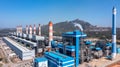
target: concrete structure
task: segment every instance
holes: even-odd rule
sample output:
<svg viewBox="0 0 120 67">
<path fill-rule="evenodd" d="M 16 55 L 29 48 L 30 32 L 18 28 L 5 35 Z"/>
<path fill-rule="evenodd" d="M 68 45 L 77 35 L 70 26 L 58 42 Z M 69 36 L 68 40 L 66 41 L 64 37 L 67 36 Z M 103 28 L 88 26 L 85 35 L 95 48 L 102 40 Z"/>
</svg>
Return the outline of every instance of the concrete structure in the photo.
<svg viewBox="0 0 120 67">
<path fill-rule="evenodd" d="M 19 26 L 17 26 L 16 29 L 16 36 L 18 36 L 19 30 Z"/>
<path fill-rule="evenodd" d="M 38 30 L 38 35 L 41 36 L 41 27 L 39 23 Z"/>
<path fill-rule="evenodd" d="M 32 41 L 38 42 L 36 41 L 40 40 L 45 40 L 45 37 L 43 36 L 33 35 L 32 37 Z"/>
<path fill-rule="evenodd" d="M 113 13 L 112 16 L 112 58 L 115 58 L 116 56 L 116 9 L 117 8 L 113 7 L 112 12 Z"/>
<path fill-rule="evenodd" d="M 27 34 L 27 38 L 25 39 L 30 40 L 32 39 L 32 35 L 31 34 Z"/>
<path fill-rule="evenodd" d="M 35 56 L 35 51 L 34 50 L 30 50 L 22 46 L 16 42 L 7 37 L 3 37 L 3 39 L 8 46 L 17 54 L 20 59 L 25 60 L 33 59 Z"/>
<path fill-rule="evenodd" d="M 27 38 L 25 39 L 30 40 L 32 39 L 32 27 L 33 26 L 29 25 L 29 34 L 27 34 Z"/>
<path fill-rule="evenodd" d="M 28 34 L 28 25 L 26 25 L 26 34 Z"/>
<path fill-rule="evenodd" d="M 53 39 L 53 24 L 50 20 L 49 25 L 49 44 L 48 49 L 49 47 L 48 52 L 51 48 L 51 42 Z"/>
<path fill-rule="evenodd" d="M 26 34 L 22 33 L 22 38 L 26 39 L 25 38 L 28 36 Z"/>
<path fill-rule="evenodd" d="M 32 26 L 30 24 L 29 29 L 29 34 L 33 35 L 32 34 Z"/>
<path fill-rule="evenodd" d="M 36 35 L 36 27 L 34 23 L 34 30 L 33 34 Z"/>
<path fill-rule="evenodd" d="M 18 37 L 22 37 L 22 25 L 18 26 L 17 26 L 16 30 L 16 34 Z"/>
<path fill-rule="evenodd" d="M 38 35 L 36 35 L 36 27 L 34 23 L 34 31 L 32 37 L 32 41 L 37 42 L 39 40 L 44 40 L 46 38 L 42 36 L 41 35 L 41 30 L 40 25 L 39 23 L 38 30 Z"/>
<path fill-rule="evenodd" d="M 25 44 L 29 44 L 31 48 L 32 47 L 33 48 L 37 46 L 37 43 L 29 41 L 25 39 L 19 38 L 16 39 L 19 40 L 19 41 L 24 43 Z"/>
<path fill-rule="evenodd" d="M 20 33 L 22 33 L 22 25 L 20 25 Z"/>
<path fill-rule="evenodd" d="M 48 67 L 48 60 L 44 57 L 38 57 L 40 58 L 35 58 L 34 61 L 34 67 Z"/>
</svg>

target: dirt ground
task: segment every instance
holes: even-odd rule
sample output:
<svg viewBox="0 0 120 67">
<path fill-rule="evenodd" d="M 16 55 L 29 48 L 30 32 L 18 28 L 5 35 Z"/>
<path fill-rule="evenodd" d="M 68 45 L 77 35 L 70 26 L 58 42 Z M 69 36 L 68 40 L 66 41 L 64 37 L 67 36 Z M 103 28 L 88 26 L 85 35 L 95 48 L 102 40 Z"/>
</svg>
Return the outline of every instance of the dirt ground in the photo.
<svg viewBox="0 0 120 67">
<path fill-rule="evenodd" d="M 94 59 L 88 63 L 84 62 L 84 63 L 79 65 L 79 67 L 120 67 L 120 54 L 117 54 L 116 58 L 112 60 L 109 60 L 104 57 L 103 57 L 99 59 Z M 118 63 L 118 61 L 119 61 L 119 62 Z"/>
<path fill-rule="evenodd" d="M 117 62 L 107 66 L 108 67 L 120 67 L 120 61 Z"/>
</svg>

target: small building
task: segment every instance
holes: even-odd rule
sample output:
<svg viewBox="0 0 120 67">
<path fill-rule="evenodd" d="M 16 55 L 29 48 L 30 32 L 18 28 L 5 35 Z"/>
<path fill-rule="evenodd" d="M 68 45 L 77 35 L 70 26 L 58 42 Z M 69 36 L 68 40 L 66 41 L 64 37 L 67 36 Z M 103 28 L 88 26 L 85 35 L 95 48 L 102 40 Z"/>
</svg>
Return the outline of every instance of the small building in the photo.
<svg viewBox="0 0 120 67">
<path fill-rule="evenodd" d="M 44 57 L 38 57 L 40 58 L 35 58 L 34 61 L 34 67 L 48 67 L 48 60 Z"/>
</svg>

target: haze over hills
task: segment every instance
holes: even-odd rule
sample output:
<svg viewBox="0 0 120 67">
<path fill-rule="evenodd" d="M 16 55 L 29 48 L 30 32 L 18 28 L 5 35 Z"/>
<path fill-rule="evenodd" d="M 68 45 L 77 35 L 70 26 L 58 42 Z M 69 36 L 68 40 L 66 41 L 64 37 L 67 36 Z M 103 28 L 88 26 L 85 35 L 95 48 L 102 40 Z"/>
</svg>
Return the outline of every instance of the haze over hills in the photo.
<svg viewBox="0 0 120 67">
<path fill-rule="evenodd" d="M 82 20 L 76 19 L 75 20 L 69 21 L 65 21 L 53 24 L 54 35 L 60 35 L 64 32 L 66 32 L 76 30 L 80 30 L 80 28 L 75 26 L 74 22 L 75 23 L 80 24 L 83 28 L 83 30 L 86 34 L 87 32 L 88 37 L 97 37 L 101 38 L 106 37 L 107 38 L 111 38 L 111 28 L 109 27 L 98 27 L 93 25 L 88 22 Z M 4 36 L 8 34 L 9 32 L 13 32 L 17 29 L 13 28 L 9 28 L 11 29 L 8 28 L 6 29 L 0 29 L 0 36 Z M 42 25 L 41 30 L 42 31 L 42 35 L 47 36 L 48 36 L 48 25 Z M 117 28 L 117 35 L 120 35 L 120 28 Z M 25 28 L 23 28 L 23 32 L 25 33 Z M 120 36 L 116 37 L 120 39 Z"/>
<path fill-rule="evenodd" d="M 71 31 L 78 29 L 80 28 L 74 26 L 74 23 L 76 23 L 80 24 L 83 28 L 85 30 L 89 28 L 89 27 L 93 27 L 94 26 L 89 23 L 78 19 L 74 19 L 76 20 L 68 21 L 60 22 L 53 25 L 54 33 L 56 34 L 60 34 L 64 32 Z M 48 33 L 48 25 L 43 25 L 42 27 L 42 31 L 46 33 Z"/>
<path fill-rule="evenodd" d="M 109 27 L 98 27 L 93 25 L 88 22 L 82 20 L 76 19 L 75 20 L 69 21 L 60 22 L 53 25 L 54 33 L 56 35 L 60 35 L 61 33 L 75 30 L 80 30 L 78 26 L 77 28 L 74 24 L 76 23 L 81 25 L 83 29 L 83 31 L 108 31 L 109 29 Z M 44 25 L 43 24 L 42 29 L 43 34 L 48 34 L 48 25 Z"/>
</svg>

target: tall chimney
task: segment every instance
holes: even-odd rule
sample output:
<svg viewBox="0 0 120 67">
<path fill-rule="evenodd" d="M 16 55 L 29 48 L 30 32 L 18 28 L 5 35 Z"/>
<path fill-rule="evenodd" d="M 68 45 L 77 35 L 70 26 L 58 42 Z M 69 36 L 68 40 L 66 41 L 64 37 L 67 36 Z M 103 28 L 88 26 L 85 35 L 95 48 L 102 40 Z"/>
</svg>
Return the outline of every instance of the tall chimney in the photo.
<svg viewBox="0 0 120 67">
<path fill-rule="evenodd" d="M 51 49 L 51 42 L 53 39 L 53 24 L 50 20 L 49 25 L 49 52 Z"/>
<path fill-rule="evenodd" d="M 18 33 L 20 33 L 20 26 L 18 26 Z"/>
<path fill-rule="evenodd" d="M 36 35 L 36 27 L 34 23 L 34 35 Z"/>
<path fill-rule="evenodd" d="M 38 30 L 38 35 L 41 36 L 41 27 L 39 23 Z"/>
<path fill-rule="evenodd" d="M 18 25 L 16 28 L 16 32 L 18 33 Z"/>
<path fill-rule="evenodd" d="M 113 7 L 112 12 L 112 58 L 115 58 L 116 56 L 116 9 L 117 8 Z"/>
<path fill-rule="evenodd" d="M 22 33 L 22 24 L 20 27 L 21 31 L 20 29 L 21 32 L 19 33 Z"/>
<path fill-rule="evenodd" d="M 33 35 L 32 34 L 32 26 L 30 24 L 29 29 L 29 34 Z"/>
<path fill-rule="evenodd" d="M 28 34 L 28 25 L 26 25 L 26 34 Z"/>
</svg>

